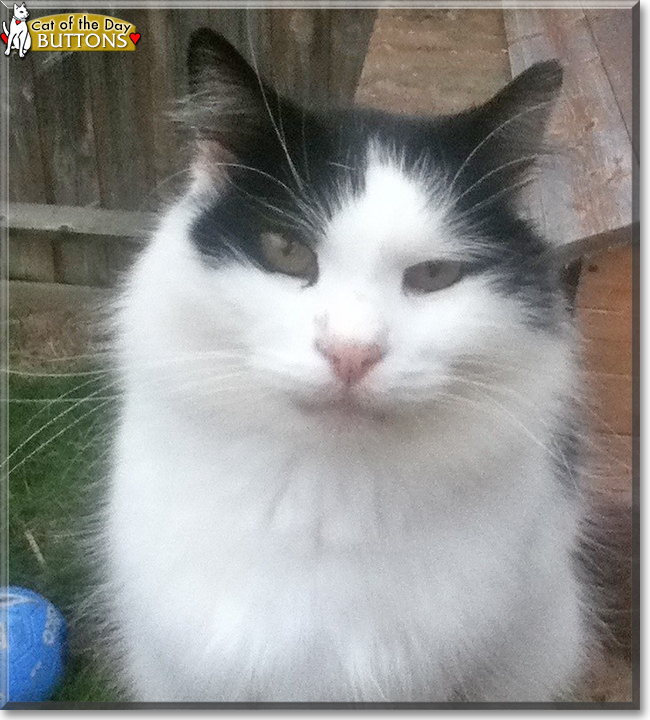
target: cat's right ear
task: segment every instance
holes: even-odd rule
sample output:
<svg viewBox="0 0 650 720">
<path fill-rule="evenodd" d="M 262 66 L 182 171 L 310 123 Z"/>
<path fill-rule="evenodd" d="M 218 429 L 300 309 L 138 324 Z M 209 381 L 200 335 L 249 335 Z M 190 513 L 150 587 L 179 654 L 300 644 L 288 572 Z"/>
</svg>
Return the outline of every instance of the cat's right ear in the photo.
<svg viewBox="0 0 650 720">
<path fill-rule="evenodd" d="M 198 140 L 202 142 L 216 142 L 225 150 L 237 156 L 241 153 L 252 136 L 262 131 L 270 97 L 274 95 L 273 91 L 264 85 L 256 72 L 233 46 L 220 35 L 207 28 L 203 28 L 194 32 L 190 39 L 187 57 L 190 89 L 190 95 L 183 104 L 180 114 L 181 119 L 196 130 Z"/>
</svg>

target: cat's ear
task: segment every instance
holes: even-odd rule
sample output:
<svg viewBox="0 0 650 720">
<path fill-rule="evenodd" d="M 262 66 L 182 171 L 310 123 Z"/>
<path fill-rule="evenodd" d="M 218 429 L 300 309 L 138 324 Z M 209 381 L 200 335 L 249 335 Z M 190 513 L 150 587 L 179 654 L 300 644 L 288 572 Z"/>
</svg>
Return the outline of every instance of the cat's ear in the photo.
<svg viewBox="0 0 650 720">
<path fill-rule="evenodd" d="M 520 74 L 480 109 L 486 125 L 503 138 L 504 143 L 537 142 L 541 141 L 555 101 L 562 85 L 563 71 L 559 61 L 552 60 L 535 64 Z"/>
<path fill-rule="evenodd" d="M 191 35 L 188 48 L 187 60 L 190 88 L 191 92 L 218 91 L 223 87 L 237 89 L 245 93 L 249 92 L 258 93 L 260 88 L 260 83 L 255 72 L 242 56 L 224 37 L 208 28 L 201 28 Z"/>
<path fill-rule="evenodd" d="M 213 141 L 237 156 L 254 134 L 259 134 L 267 120 L 269 103 L 275 98 L 274 92 L 263 84 L 257 73 L 231 44 L 220 35 L 207 28 L 201 28 L 191 35 L 187 56 L 190 90 L 190 95 L 185 102 L 181 114 L 181 119 L 194 128 L 200 141 Z"/>
<path fill-rule="evenodd" d="M 469 111 L 462 116 L 460 130 L 456 137 L 462 137 L 459 159 L 462 163 L 454 181 L 461 189 L 464 202 L 471 205 L 479 194 L 489 197 L 508 197 L 507 191 L 515 192 L 526 185 L 531 178 L 531 170 L 537 165 L 540 158 L 548 154 L 545 138 L 546 127 L 562 84 L 563 69 L 556 60 L 533 65 L 514 79 L 486 103 Z"/>
<path fill-rule="evenodd" d="M 501 164 L 512 163 L 512 172 L 517 171 L 517 162 L 521 160 L 520 170 L 524 171 L 533 162 L 536 155 L 543 149 L 546 127 L 562 85 L 563 71 L 559 61 L 552 60 L 534 64 L 515 78 L 488 102 L 472 111 L 473 121 L 480 137 L 486 153 L 492 155 Z"/>
</svg>

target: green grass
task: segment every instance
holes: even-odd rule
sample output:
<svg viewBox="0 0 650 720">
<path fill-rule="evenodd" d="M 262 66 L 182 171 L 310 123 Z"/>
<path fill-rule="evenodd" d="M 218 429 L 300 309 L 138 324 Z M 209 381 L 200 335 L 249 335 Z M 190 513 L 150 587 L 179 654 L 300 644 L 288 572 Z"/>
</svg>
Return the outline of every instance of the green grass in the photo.
<svg viewBox="0 0 650 720">
<path fill-rule="evenodd" d="M 10 382 L 9 423 L 9 449 L 11 453 L 9 483 L 9 578 L 11 585 L 19 585 L 38 591 L 57 605 L 69 621 L 71 654 L 65 679 L 53 700 L 64 701 L 115 701 L 92 647 L 85 647 L 77 617 L 80 600 L 92 589 L 90 566 L 82 541 L 88 539 L 89 520 L 98 508 L 99 489 L 106 470 L 105 460 L 115 401 L 102 399 L 112 394 L 112 388 L 103 388 L 102 376 L 89 375 L 49 377 L 27 377 L 11 375 Z"/>
</svg>

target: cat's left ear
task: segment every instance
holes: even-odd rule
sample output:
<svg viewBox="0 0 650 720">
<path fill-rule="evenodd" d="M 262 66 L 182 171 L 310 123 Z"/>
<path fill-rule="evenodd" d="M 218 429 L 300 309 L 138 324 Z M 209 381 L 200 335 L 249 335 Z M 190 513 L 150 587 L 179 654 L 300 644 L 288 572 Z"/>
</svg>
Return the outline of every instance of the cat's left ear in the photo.
<svg viewBox="0 0 650 720">
<path fill-rule="evenodd" d="M 488 102 L 472 111 L 474 121 L 481 130 L 486 151 L 490 152 L 502 163 L 533 155 L 542 149 L 547 124 L 562 85 L 563 71 L 559 61 L 552 60 L 535 64 L 520 74 Z"/>
</svg>

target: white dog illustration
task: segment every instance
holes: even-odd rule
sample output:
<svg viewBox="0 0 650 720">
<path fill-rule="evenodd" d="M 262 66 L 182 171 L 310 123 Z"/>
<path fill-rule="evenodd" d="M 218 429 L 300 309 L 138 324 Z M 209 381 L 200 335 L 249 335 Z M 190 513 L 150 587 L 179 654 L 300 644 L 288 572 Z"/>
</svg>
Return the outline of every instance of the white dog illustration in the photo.
<svg viewBox="0 0 650 720">
<path fill-rule="evenodd" d="M 27 20 L 29 13 L 23 1 L 22 7 L 14 3 L 14 15 L 11 22 L 9 31 L 3 20 L 3 29 L 8 38 L 5 55 L 10 55 L 12 49 L 18 49 L 20 58 L 23 58 L 25 54 L 31 47 L 31 38 L 27 24 Z"/>
</svg>

